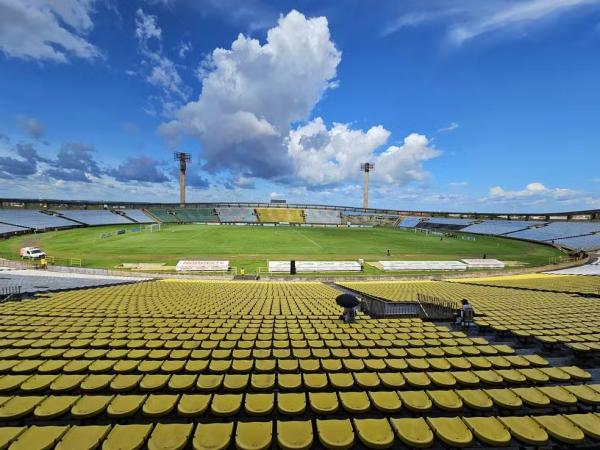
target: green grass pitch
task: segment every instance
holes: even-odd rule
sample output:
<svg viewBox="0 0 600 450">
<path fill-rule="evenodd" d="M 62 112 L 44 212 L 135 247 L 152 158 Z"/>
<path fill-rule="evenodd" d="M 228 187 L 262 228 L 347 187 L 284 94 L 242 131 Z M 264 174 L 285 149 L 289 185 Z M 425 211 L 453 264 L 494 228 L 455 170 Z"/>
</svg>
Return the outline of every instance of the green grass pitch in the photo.
<svg viewBox="0 0 600 450">
<path fill-rule="evenodd" d="M 81 257 L 83 266 L 112 268 L 122 263 L 165 263 L 173 266 L 179 259 L 228 259 L 235 268 L 245 268 L 247 272 L 255 272 L 258 267 L 266 267 L 268 260 L 355 260 L 362 257 L 365 261 L 394 260 L 455 260 L 465 258 L 480 258 L 485 253 L 488 258 L 496 258 L 506 261 L 517 261 L 528 266 L 548 264 L 550 258 L 560 256 L 561 252 L 549 246 L 497 237 L 485 236 L 476 236 L 474 241 L 439 237 L 397 229 L 385 228 L 331 228 L 239 226 L 190 225 L 166 225 L 158 232 L 145 231 L 134 233 L 129 231 L 135 226 L 119 226 L 91 227 L 13 237 L 0 243 L 0 256 L 13 259 L 18 258 L 19 247 L 30 245 L 39 246 L 50 255 L 60 259 Z M 128 233 L 101 238 L 101 234 L 126 228 Z M 383 273 L 372 267 L 366 266 L 365 273 L 370 274 Z M 392 254 L 389 258 L 386 253 L 388 248 Z"/>
</svg>

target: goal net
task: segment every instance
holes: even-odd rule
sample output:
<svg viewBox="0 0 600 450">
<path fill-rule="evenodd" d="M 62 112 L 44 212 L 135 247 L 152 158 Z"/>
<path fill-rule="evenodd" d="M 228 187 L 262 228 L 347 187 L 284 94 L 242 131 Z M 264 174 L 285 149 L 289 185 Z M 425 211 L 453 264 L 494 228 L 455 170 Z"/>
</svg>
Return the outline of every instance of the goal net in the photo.
<svg viewBox="0 0 600 450">
<path fill-rule="evenodd" d="M 150 224 L 145 226 L 146 231 L 153 232 L 160 231 L 161 229 L 161 225 L 160 223 L 156 223 L 154 224 Z"/>
</svg>

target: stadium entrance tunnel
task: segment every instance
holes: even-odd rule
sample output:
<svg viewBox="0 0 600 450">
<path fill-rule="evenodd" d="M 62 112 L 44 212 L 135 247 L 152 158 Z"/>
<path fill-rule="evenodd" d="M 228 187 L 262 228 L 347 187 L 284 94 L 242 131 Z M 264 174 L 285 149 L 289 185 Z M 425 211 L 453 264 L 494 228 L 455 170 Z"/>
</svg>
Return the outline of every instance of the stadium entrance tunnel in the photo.
<svg viewBox="0 0 600 450">
<path fill-rule="evenodd" d="M 458 305 L 454 302 L 436 297 L 418 294 L 417 300 L 400 300 L 392 301 L 358 292 L 348 288 L 337 285 L 333 285 L 340 290 L 357 296 L 361 301 L 360 307 L 361 311 L 374 318 L 402 317 L 411 318 L 420 318 L 425 320 L 448 321 L 453 321 L 458 310 Z"/>
</svg>

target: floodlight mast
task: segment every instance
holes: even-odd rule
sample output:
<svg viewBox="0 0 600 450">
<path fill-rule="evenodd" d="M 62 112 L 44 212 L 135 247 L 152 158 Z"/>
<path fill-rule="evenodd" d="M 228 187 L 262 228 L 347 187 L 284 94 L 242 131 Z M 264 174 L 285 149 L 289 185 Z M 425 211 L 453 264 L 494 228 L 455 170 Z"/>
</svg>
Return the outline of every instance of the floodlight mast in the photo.
<svg viewBox="0 0 600 450">
<path fill-rule="evenodd" d="M 374 170 L 374 164 L 367 162 L 365 163 L 361 163 L 360 168 L 363 173 L 364 171 L 364 177 L 363 200 L 363 208 L 366 209 L 368 208 L 368 191 L 369 177 L 369 173 L 373 168 Z"/>
<path fill-rule="evenodd" d="M 185 208 L 186 198 L 186 175 L 187 163 L 191 162 L 191 154 L 182 152 L 174 152 L 174 160 L 179 161 L 179 169 L 180 197 L 180 206 Z"/>
</svg>

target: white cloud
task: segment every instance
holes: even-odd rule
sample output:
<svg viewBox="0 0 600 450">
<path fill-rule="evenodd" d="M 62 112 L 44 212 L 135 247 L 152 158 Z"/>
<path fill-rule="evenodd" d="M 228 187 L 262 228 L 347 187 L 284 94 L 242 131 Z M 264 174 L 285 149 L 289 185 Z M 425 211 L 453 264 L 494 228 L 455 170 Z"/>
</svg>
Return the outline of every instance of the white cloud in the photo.
<svg viewBox="0 0 600 450">
<path fill-rule="evenodd" d="M 183 134 L 201 141 L 207 170 L 228 171 L 266 178 L 274 178 L 290 172 L 291 165 L 284 143 L 293 122 L 305 120 L 335 77 L 341 54 L 331 40 L 327 20 L 323 17 L 309 19 L 295 10 L 284 16 L 280 17 L 277 26 L 268 30 L 266 42 L 262 44 L 257 40 L 240 34 L 229 49 L 215 48 L 207 62 L 202 63 L 202 92 L 197 101 L 190 102 L 177 112 L 175 120 L 161 125 L 160 132 L 172 146 Z"/>
<path fill-rule="evenodd" d="M 520 190 L 508 191 L 499 186 L 495 186 L 490 188 L 488 196 L 481 201 L 488 201 L 503 202 L 519 200 L 527 200 L 530 202 L 538 202 L 541 200 L 552 199 L 554 200 L 565 201 L 579 195 L 578 191 L 564 188 L 548 188 L 540 182 L 531 182 L 524 189 Z"/>
<path fill-rule="evenodd" d="M 169 117 L 180 107 L 182 101 L 186 101 L 188 97 L 188 89 L 185 85 L 174 62 L 163 53 L 162 42 L 162 30 L 158 24 L 156 16 L 146 14 L 141 8 L 136 11 L 135 20 L 135 33 L 139 46 L 139 51 L 143 58 L 142 63 L 145 80 L 152 85 L 160 89 L 160 94 L 149 99 L 150 104 L 146 106 L 145 110 L 155 114 L 157 108 L 153 105 L 158 102 L 163 115 Z"/>
<path fill-rule="evenodd" d="M 383 34 L 389 34 L 405 27 L 416 27 L 427 23 L 442 22 L 448 27 L 446 36 L 451 43 L 460 45 L 467 41 L 492 33 L 509 32 L 513 37 L 518 30 L 520 36 L 525 32 L 530 32 L 533 25 L 544 25 L 549 21 L 587 6 L 600 4 L 600 0 L 493 0 L 483 1 L 457 0 L 450 2 L 446 0 L 433 0 L 426 2 L 407 1 L 401 5 L 402 12 L 392 23 L 385 28 Z"/>
<path fill-rule="evenodd" d="M 457 181 L 453 182 L 449 182 L 448 185 L 452 187 L 464 187 L 468 185 L 468 182 L 464 181 Z"/>
<path fill-rule="evenodd" d="M 437 133 L 440 133 L 453 131 L 459 128 L 461 126 L 456 122 L 451 122 L 448 126 L 440 128 L 437 131 Z"/>
<path fill-rule="evenodd" d="M 192 46 L 191 42 L 181 41 L 177 49 L 178 56 L 181 58 L 185 58 L 186 55 L 192 50 Z"/>
<path fill-rule="evenodd" d="M 288 153 L 294 163 L 297 178 L 310 185 L 323 185 L 336 184 L 347 181 L 361 179 L 360 162 L 371 162 L 375 164 L 375 168 L 371 175 L 372 182 L 400 185 L 413 181 L 422 181 L 430 175 L 422 166 L 423 162 L 438 157 L 442 153 L 431 146 L 426 136 L 413 133 L 406 137 L 401 146 L 390 146 L 382 152 L 377 154 L 376 150 L 388 142 L 390 132 L 381 126 L 375 126 L 366 131 L 352 129 L 346 124 L 335 124 L 328 130 L 321 118 L 317 118 L 298 129 L 291 131 L 288 143 Z"/>
<path fill-rule="evenodd" d="M 92 59 L 100 56 L 98 49 L 86 39 L 86 35 L 93 27 L 92 17 L 94 0 L 0 0 L 0 50 L 8 56 L 26 59 L 47 60 L 64 63 L 74 56 L 85 59 Z"/>
<path fill-rule="evenodd" d="M 517 2 L 505 6 L 488 15 L 485 15 L 469 22 L 453 27 L 450 32 L 450 37 L 455 43 L 459 44 L 483 34 L 511 27 L 520 26 L 533 22 L 551 18 L 577 7 L 591 4 L 598 3 L 598 0 L 530 0 Z"/>
</svg>

